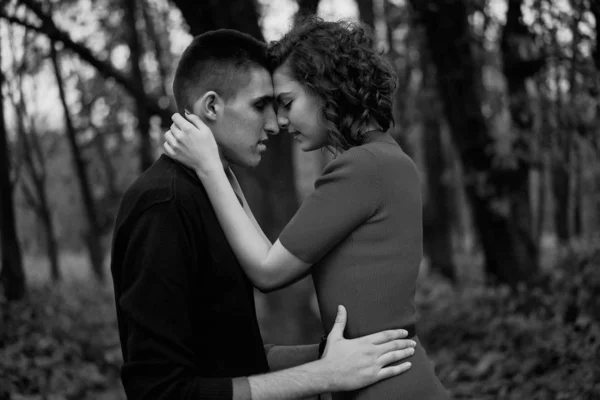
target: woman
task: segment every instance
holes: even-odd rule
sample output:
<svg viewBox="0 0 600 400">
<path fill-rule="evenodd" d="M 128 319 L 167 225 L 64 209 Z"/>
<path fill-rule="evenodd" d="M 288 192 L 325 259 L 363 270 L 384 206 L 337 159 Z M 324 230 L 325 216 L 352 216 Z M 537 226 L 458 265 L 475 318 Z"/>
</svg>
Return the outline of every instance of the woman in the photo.
<svg viewBox="0 0 600 400">
<path fill-rule="evenodd" d="M 325 332 L 333 326 L 338 304 L 346 305 L 350 318 L 345 333 L 351 338 L 390 328 L 403 328 L 413 332 L 416 319 L 414 296 L 422 250 L 422 233 L 420 183 L 415 165 L 386 131 L 393 125 L 392 104 L 396 76 L 385 60 L 373 50 L 373 39 L 358 25 L 310 18 L 297 25 L 269 49 L 273 65 L 273 83 L 278 105 L 278 121 L 299 143 L 302 150 L 309 151 L 326 147 L 339 153 L 315 184 L 314 190 L 272 246 L 243 210 L 231 186 L 218 156 L 216 144 L 209 130 L 198 117 L 189 115 L 175 127 L 179 140 L 167 131 L 165 148 L 168 155 L 194 168 L 206 188 L 226 235 L 244 270 L 257 287 L 269 290 L 287 285 L 312 272 Z M 422 346 L 415 335 L 417 343 L 409 371 L 358 391 L 334 394 L 337 399 L 447 399 L 448 395 L 437 378 Z"/>
</svg>

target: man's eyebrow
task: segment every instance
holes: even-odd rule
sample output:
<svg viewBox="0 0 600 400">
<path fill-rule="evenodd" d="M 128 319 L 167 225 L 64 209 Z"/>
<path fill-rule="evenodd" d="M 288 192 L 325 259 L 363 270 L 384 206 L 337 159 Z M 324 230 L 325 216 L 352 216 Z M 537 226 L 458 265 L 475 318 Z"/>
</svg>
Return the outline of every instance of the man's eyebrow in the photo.
<svg viewBox="0 0 600 400">
<path fill-rule="evenodd" d="M 257 103 L 262 102 L 272 102 L 274 99 L 273 95 L 264 95 L 255 99 L 256 104 Z"/>
</svg>

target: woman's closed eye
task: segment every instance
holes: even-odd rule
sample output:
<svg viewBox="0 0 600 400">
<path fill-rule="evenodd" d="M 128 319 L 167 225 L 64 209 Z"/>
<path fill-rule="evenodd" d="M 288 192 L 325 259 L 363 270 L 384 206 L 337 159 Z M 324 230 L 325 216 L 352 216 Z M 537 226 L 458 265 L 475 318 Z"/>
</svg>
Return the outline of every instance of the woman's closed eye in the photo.
<svg viewBox="0 0 600 400">
<path fill-rule="evenodd" d="M 280 106 L 285 109 L 289 109 L 290 108 L 293 101 L 291 100 L 290 100 L 286 102 L 280 102 Z"/>
</svg>

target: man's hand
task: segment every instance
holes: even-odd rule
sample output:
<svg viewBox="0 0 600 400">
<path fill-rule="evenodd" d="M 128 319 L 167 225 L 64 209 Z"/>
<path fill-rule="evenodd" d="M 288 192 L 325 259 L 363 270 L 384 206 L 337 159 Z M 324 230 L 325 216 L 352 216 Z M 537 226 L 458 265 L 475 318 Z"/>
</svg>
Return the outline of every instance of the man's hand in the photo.
<svg viewBox="0 0 600 400">
<path fill-rule="evenodd" d="M 413 340 L 403 339 L 409 333 L 404 330 L 389 330 L 350 340 L 344 339 L 343 334 L 346 325 L 347 315 L 344 306 L 339 306 L 335 323 L 328 337 L 322 360 L 326 364 L 325 368 L 327 373 L 331 375 L 333 387 L 332 391 L 347 391 L 360 388 L 399 374 L 408 370 L 411 366 L 411 362 L 405 362 L 399 365 L 388 366 L 414 354 L 414 348 L 417 344 Z"/>
</svg>

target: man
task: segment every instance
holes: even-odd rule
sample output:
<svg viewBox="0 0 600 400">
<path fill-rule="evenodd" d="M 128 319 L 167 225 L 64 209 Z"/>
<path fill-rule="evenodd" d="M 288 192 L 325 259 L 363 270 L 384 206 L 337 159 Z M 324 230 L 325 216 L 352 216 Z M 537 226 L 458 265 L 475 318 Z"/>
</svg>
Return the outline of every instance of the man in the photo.
<svg viewBox="0 0 600 400">
<path fill-rule="evenodd" d="M 318 359 L 317 346 L 271 347 L 264 349 L 256 317 L 252 285 L 242 270 L 229 246 L 202 185 L 194 172 L 164 155 L 137 179 L 124 195 L 115 226 L 111 268 L 114 282 L 120 337 L 124 360 L 121 379 L 129 399 L 279 399 L 296 398 L 331 391 L 352 390 L 405 371 L 408 364 L 388 366 L 410 355 L 414 341 L 398 339 L 406 334 L 399 331 L 387 331 L 352 340 L 344 340 L 345 312 L 341 307 L 337 321 L 329 336 L 323 357 Z M 268 136 L 279 132 L 272 102 L 273 90 L 266 54 L 266 45 L 237 31 L 219 30 L 196 37 L 184 52 L 179 62 L 173 84 L 175 100 L 180 111 L 189 110 L 209 124 L 219 146 L 224 169 L 231 163 L 248 168 L 259 164 Z M 243 195 L 239 192 L 246 211 L 251 215 Z M 231 177 L 234 188 L 238 183 Z"/>
</svg>

